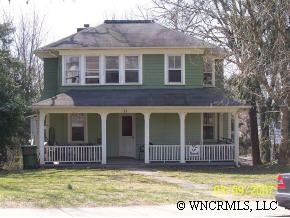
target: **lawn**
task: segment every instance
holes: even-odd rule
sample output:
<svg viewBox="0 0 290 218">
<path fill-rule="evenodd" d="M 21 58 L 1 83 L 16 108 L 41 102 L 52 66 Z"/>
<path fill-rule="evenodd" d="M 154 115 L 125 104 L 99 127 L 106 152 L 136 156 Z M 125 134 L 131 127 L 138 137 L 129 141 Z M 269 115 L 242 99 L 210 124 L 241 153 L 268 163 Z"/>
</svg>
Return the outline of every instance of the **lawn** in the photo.
<svg viewBox="0 0 290 218">
<path fill-rule="evenodd" d="M 158 171 L 161 175 L 178 178 L 195 183 L 200 184 L 204 184 L 208 186 L 208 190 L 214 192 L 214 188 L 216 187 L 216 193 L 223 195 L 224 194 L 231 194 L 238 199 L 253 198 L 267 198 L 271 199 L 274 197 L 276 189 L 277 177 L 278 173 L 288 172 L 290 171 L 289 167 L 282 167 L 275 165 L 269 165 L 265 166 L 242 166 L 238 168 L 232 167 L 216 167 L 218 166 L 208 167 L 179 168 L 165 167 L 159 168 Z"/>
<path fill-rule="evenodd" d="M 175 203 L 179 200 L 207 198 L 201 193 L 190 190 L 181 188 L 176 185 L 152 180 L 147 176 L 133 174 L 126 170 L 102 169 L 46 169 L 44 170 L 37 170 L 14 172 L 0 171 L 0 207 L 82 207 L 105 206 L 142 205 L 161 204 L 168 204 Z"/>
</svg>

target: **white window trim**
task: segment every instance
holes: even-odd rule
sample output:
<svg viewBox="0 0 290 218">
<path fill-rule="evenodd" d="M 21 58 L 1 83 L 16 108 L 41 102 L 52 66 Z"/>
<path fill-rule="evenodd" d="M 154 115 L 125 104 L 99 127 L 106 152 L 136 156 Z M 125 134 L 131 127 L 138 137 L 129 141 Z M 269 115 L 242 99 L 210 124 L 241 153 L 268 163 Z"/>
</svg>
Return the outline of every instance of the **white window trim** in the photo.
<svg viewBox="0 0 290 218">
<path fill-rule="evenodd" d="M 133 85 L 142 85 L 143 83 L 143 61 L 142 59 L 143 55 L 141 54 L 125 54 L 127 55 L 119 54 L 115 54 L 97 55 L 87 54 L 89 55 L 83 54 L 85 55 L 63 55 L 62 58 L 62 71 L 61 82 L 62 86 L 107 86 L 105 85 L 114 86 L 118 85 L 116 86 L 124 85 L 128 86 Z M 66 81 L 65 76 L 65 57 L 67 56 L 71 56 L 80 57 L 80 72 L 79 79 L 80 83 L 76 84 L 66 84 L 65 81 Z M 99 56 L 99 83 L 91 84 L 86 84 L 85 81 L 86 64 L 85 57 L 87 56 Z M 106 83 L 106 74 L 105 57 L 108 56 L 118 56 L 119 58 L 119 83 Z M 138 56 L 138 72 L 139 82 L 126 83 L 125 80 L 125 56 Z"/>
<path fill-rule="evenodd" d="M 105 55 L 104 58 L 104 74 L 103 72 L 104 78 L 104 84 L 107 85 L 118 85 L 122 84 L 122 76 L 121 78 L 122 71 L 121 73 L 122 69 L 122 62 L 121 64 L 122 60 L 121 55 Z M 119 82 L 117 83 L 107 83 L 106 80 L 106 70 L 107 72 L 106 63 L 106 57 L 118 57 L 118 62 L 119 68 L 117 69 L 118 68 L 114 69 L 108 69 L 111 70 L 118 70 L 119 72 Z"/>
<path fill-rule="evenodd" d="M 64 55 L 66 56 L 62 56 L 62 86 L 79 86 L 81 85 L 82 77 L 82 67 L 83 69 L 82 64 L 82 56 L 78 55 Z M 64 81 L 66 81 L 65 72 L 66 69 L 65 68 L 66 63 L 65 62 L 65 57 L 79 57 L 79 62 L 80 60 L 79 67 L 79 71 L 80 69 L 79 75 L 79 79 L 80 83 L 76 84 L 68 84 Z"/>
<path fill-rule="evenodd" d="M 128 54 L 130 55 L 124 55 L 122 56 L 123 66 L 123 74 L 122 72 L 123 79 L 122 77 L 123 81 L 123 84 L 128 85 L 139 85 L 143 83 L 143 79 L 142 66 L 142 55 L 132 54 Z M 138 58 L 138 80 L 140 81 L 136 82 L 125 82 L 125 69 L 126 71 L 125 62 L 125 57 L 129 57 L 127 56 L 137 56 Z M 134 70 L 136 70 L 135 68 Z"/>
<path fill-rule="evenodd" d="M 212 74 L 212 83 L 211 85 L 205 84 L 204 84 L 202 79 L 202 82 L 204 87 L 215 87 L 215 66 L 216 68 L 215 63 L 215 59 L 213 58 L 205 57 L 212 60 L 213 62 L 212 68 L 212 72 L 206 72 L 205 71 L 203 68 L 203 77 L 204 79 L 204 74 L 207 73 L 209 74 L 210 73 Z"/>
<path fill-rule="evenodd" d="M 87 114 L 85 113 L 83 113 L 85 118 L 84 134 L 84 141 L 72 141 L 72 133 L 71 128 L 72 130 L 71 121 L 71 114 L 68 114 L 68 142 L 71 143 L 88 143 L 88 123 Z"/>
<path fill-rule="evenodd" d="M 171 53 L 173 54 L 165 54 L 164 57 L 164 70 L 165 68 L 164 77 L 164 84 L 167 85 L 185 85 L 185 55 L 183 54 L 177 54 Z M 168 57 L 171 56 L 181 56 L 181 82 L 169 82 L 168 79 L 168 72 L 169 74 L 168 67 Z"/>
<path fill-rule="evenodd" d="M 83 79 L 84 77 L 83 81 L 84 80 L 82 84 L 81 82 L 81 85 L 92 86 L 99 85 L 101 82 L 101 56 L 99 55 L 86 55 L 81 57 L 83 57 L 84 68 L 83 71 Z M 87 69 L 86 62 L 86 57 L 99 57 L 99 77 L 93 76 L 86 76 L 86 67 Z M 86 78 L 99 78 L 99 83 L 91 83 L 87 84 L 86 82 Z"/>
</svg>

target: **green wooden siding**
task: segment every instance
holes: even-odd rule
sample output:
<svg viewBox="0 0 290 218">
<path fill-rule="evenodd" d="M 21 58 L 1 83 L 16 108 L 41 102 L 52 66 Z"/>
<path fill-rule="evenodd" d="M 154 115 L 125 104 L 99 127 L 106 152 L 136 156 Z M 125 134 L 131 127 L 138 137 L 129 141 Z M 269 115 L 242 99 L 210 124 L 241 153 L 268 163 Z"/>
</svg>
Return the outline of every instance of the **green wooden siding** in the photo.
<svg viewBox="0 0 290 218">
<path fill-rule="evenodd" d="M 197 143 L 198 144 L 200 143 L 201 135 L 201 114 L 197 113 L 191 113 L 186 115 L 185 126 L 185 144 L 193 144 Z"/>
<path fill-rule="evenodd" d="M 114 157 L 118 156 L 119 150 L 119 114 L 109 114 L 107 118 L 107 156 L 110 157 Z"/>
<path fill-rule="evenodd" d="M 45 58 L 44 61 L 44 89 L 41 98 L 44 99 L 51 97 L 57 94 L 58 90 L 58 74 L 59 70 L 58 65 L 58 58 Z"/>
<path fill-rule="evenodd" d="M 185 83 L 186 81 L 185 87 L 190 88 L 197 88 L 202 87 L 203 73 L 203 59 L 201 55 L 186 55 L 185 58 Z M 183 85 L 182 88 L 184 87 Z"/>
<path fill-rule="evenodd" d="M 125 89 L 148 88 L 193 88 L 202 87 L 203 67 L 203 59 L 201 55 L 185 55 L 185 85 L 164 85 L 164 54 L 144 54 L 142 60 L 143 64 L 142 68 L 143 74 L 143 85 L 106 85 L 84 86 L 62 86 L 61 83 L 62 78 L 61 73 L 62 67 L 61 58 L 44 58 L 44 89 L 42 99 L 51 97 L 58 93 L 67 91 L 71 89 Z"/>
<path fill-rule="evenodd" d="M 97 144 L 99 138 L 101 138 L 101 119 L 100 115 L 96 114 L 87 114 L 87 118 L 88 138 L 88 143 L 95 144 Z"/>
<path fill-rule="evenodd" d="M 223 60 L 217 59 L 219 60 L 215 60 L 215 83 L 216 87 L 220 89 L 224 89 L 224 73 Z"/>
<path fill-rule="evenodd" d="M 168 145 L 176 145 L 180 144 L 180 125 L 179 118 L 178 114 L 152 114 L 150 118 L 150 140 L 153 144 Z"/>
<path fill-rule="evenodd" d="M 53 127 L 55 130 L 55 141 L 58 145 L 67 144 L 68 142 L 68 123 L 67 118 L 68 120 L 68 114 L 51 114 L 49 115 L 50 121 L 50 127 Z"/>
</svg>

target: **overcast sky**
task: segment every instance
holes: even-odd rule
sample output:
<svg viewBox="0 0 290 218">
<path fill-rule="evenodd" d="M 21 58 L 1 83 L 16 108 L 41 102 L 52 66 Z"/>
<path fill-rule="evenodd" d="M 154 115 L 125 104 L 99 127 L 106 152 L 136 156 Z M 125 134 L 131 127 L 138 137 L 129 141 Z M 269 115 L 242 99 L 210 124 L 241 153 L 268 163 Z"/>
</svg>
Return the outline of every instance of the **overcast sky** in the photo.
<svg viewBox="0 0 290 218">
<path fill-rule="evenodd" d="M 10 0 L 10 5 L 8 0 L 0 0 L 0 7 L 1 13 L 6 13 L 16 21 L 21 13 L 23 13 L 27 16 L 31 16 L 34 10 L 38 12 L 41 16 L 45 16 L 45 26 L 48 33 L 45 45 L 46 44 L 75 33 L 77 27 L 82 27 L 84 23 L 90 24 L 90 26 L 96 26 L 103 23 L 104 19 L 122 19 L 126 17 L 132 17 L 138 14 L 137 6 L 149 7 L 151 0 L 29 0 L 29 4 L 26 4 L 26 0 Z"/>
</svg>

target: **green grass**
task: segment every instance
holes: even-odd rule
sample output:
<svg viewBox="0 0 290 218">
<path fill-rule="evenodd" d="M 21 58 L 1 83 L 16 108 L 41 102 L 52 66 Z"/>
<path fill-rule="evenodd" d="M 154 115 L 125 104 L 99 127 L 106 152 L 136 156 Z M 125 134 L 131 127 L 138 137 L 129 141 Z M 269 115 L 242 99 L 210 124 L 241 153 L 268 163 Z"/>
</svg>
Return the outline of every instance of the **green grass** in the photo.
<svg viewBox="0 0 290 218">
<path fill-rule="evenodd" d="M 45 170 L 36 170 L 17 172 L 0 171 L 0 207 L 81 207 L 104 206 L 143 205 L 160 204 L 166 204 L 175 203 L 179 200 L 194 199 L 204 198 L 205 196 L 198 192 L 193 192 L 190 190 L 181 188 L 176 185 L 155 181 L 146 176 L 133 174 L 125 170 L 103 169 L 47 169 Z"/>
<path fill-rule="evenodd" d="M 188 181 L 199 184 L 204 184 L 208 186 L 208 191 L 213 191 L 215 186 L 220 187 L 222 186 L 228 189 L 225 191 L 219 191 L 220 194 L 228 194 L 232 193 L 235 197 L 244 199 L 245 197 L 256 198 L 273 198 L 275 194 L 276 188 L 277 174 L 290 171 L 290 167 L 280 167 L 276 165 L 269 165 L 267 166 L 242 166 L 238 168 L 232 167 L 218 167 L 216 166 L 210 167 L 176 168 L 171 168 L 167 167 L 163 168 L 159 168 L 159 173 L 166 176 L 175 177 Z M 266 189 L 272 186 L 272 190 Z"/>
</svg>

